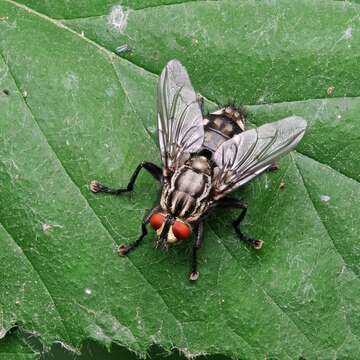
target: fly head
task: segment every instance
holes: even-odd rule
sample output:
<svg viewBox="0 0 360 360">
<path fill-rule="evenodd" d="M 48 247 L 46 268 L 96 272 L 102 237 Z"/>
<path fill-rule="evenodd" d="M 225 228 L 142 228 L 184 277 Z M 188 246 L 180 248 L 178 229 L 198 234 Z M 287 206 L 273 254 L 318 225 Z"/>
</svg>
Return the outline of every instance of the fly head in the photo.
<svg viewBox="0 0 360 360">
<path fill-rule="evenodd" d="M 180 219 L 169 213 L 163 212 L 156 212 L 151 215 L 149 220 L 151 225 L 156 232 L 158 236 L 157 245 L 164 249 L 167 249 L 171 246 L 177 244 L 186 239 L 189 238 L 192 232 L 192 229 L 190 224 Z"/>
</svg>

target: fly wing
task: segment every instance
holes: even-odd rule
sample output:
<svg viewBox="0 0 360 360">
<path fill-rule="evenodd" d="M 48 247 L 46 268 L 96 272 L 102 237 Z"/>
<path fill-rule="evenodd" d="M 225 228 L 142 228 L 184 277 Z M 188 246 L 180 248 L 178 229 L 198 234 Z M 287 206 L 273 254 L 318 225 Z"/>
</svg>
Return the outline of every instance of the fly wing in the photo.
<svg viewBox="0 0 360 360">
<path fill-rule="evenodd" d="M 214 155 L 214 161 L 218 167 L 215 171 L 214 186 L 214 200 L 219 199 L 227 193 L 246 183 L 261 173 L 280 157 L 291 151 L 296 146 L 303 136 L 307 125 L 305 120 L 300 117 L 293 116 L 275 122 L 263 125 L 257 128 L 246 131 L 233 137 L 222 144 L 216 151 Z"/>
<path fill-rule="evenodd" d="M 204 137 L 203 119 L 201 110 L 185 67 L 178 60 L 171 60 L 165 67 L 161 73 L 158 85 L 158 121 L 159 141 L 163 166 L 163 171 L 165 177 L 174 172 L 179 166 L 186 155 L 195 152 L 200 149 L 203 143 Z"/>
</svg>

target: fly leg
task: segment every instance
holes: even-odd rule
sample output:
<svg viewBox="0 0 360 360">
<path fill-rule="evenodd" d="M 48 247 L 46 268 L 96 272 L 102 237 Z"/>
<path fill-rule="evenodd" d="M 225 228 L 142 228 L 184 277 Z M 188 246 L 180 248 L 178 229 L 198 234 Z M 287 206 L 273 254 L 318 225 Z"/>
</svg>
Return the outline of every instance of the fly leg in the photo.
<svg viewBox="0 0 360 360">
<path fill-rule="evenodd" d="M 151 216 L 154 212 L 160 210 L 158 209 L 160 208 L 156 207 L 152 209 L 151 209 L 145 216 L 141 225 L 141 230 L 142 232 L 138 239 L 134 241 L 129 244 L 123 244 L 118 247 L 118 252 L 119 256 L 124 256 L 128 254 L 131 251 L 138 247 L 148 232 L 146 226 L 149 222 Z"/>
<path fill-rule="evenodd" d="M 203 113 L 204 115 L 204 98 L 200 95 L 198 94 L 196 97 L 196 99 L 200 107 L 202 115 Z"/>
<path fill-rule="evenodd" d="M 245 216 L 247 211 L 247 207 L 246 207 L 244 208 L 243 208 L 239 216 L 232 224 L 237 234 L 242 241 L 244 241 L 256 249 L 260 249 L 263 245 L 263 241 L 261 240 L 251 238 L 241 232 L 240 228 L 240 224 L 242 220 L 243 220 Z"/>
<path fill-rule="evenodd" d="M 197 280 L 199 276 L 199 272 L 197 270 L 197 252 L 201 246 L 203 241 L 204 233 L 203 226 L 203 222 L 199 222 L 196 228 L 195 229 L 195 235 L 194 242 L 192 250 L 192 255 L 191 272 L 189 278 L 189 280 L 193 281 Z"/>
<path fill-rule="evenodd" d="M 232 222 L 232 226 L 240 239 L 256 249 L 260 249 L 263 245 L 263 241 L 261 240 L 251 238 L 241 232 L 240 225 L 244 218 L 246 214 L 247 210 L 247 205 L 241 200 L 233 198 L 224 198 L 217 201 L 216 207 L 227 208 L 233 208 L 242 209 L 241 213 L 236 220 Z"/>
<path fill-rule="evenodd" d="M 268 172 L 273 172 L 278 170 L 279 168 L 278 164 L 277 163 L 273 163 L 265 170 Z"/>
<path fill-rule="evenodd" d="M 137 167 L 132 175 L 128 184 L 126 188 L 113 188 L 106 186 L 95 180 L 91 181 L 89 187 L 91 191 L 95 193 L 102 192 L 118 195 L 124 192 L 130 192 L 133 190 L 135 182 L 139 173 L 142 168 L 146 169 L 157 181 L 161 181 L 162 177 L 162 170 L 156 165 L 150 162 L 142 161 Z"/>
</svg>

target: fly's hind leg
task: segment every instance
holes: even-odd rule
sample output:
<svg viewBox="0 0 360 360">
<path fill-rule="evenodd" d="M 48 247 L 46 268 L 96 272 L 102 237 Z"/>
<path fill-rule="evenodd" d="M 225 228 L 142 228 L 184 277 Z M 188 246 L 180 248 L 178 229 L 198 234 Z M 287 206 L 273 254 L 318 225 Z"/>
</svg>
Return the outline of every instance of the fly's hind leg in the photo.
<svg viewBox="0 0 360 360">
<path fill-rule="evenodd" d="M 247 210 L 247 206 L 242 209 L 242 210 L 239 216 L 232 224 L 234 228 L 235 231 L 241 240 L 247 243 L 251 246 L 256 249 L 260 249 L 263 245 L 263 241 L 261 240 L 251 238 L 241 232 L 240 228 L 240 224 L 244 218 L 246 214 Z"/>
<path fill-rule="evenodd" d="M 162 170 L 156 165 L 150 162 L 142 161 L 137 167 L 132 175 L 128 184 L 126 188 L 112 188 L 102 184 L 95 180 L 90 183 L 89 188 L 92 192 L 96 193 L 101 192 L 113 194 L 118 195 L 125 192 L 130 192 L 133 190 L 135 182 L 140 171 L 143 168 L 149 172 L 156 180 L 161 181 L 162 177 Z"/>
<path fill-rule="evenodd" d="M 240 240 L 244 241 L 251 246 L 256 249 L 260 249 L 263 244 L 263 240 L 254 239 L 242 233 L 241 228 L 240 230 L 240 225 L 244 218 L 246 214 L 247 210 L 247 205 L 241 200 L 233 198 L 223 198 L 216 203 L 216 207 L 227 208 L 233 208 L 242 209 L 241 213 L 236 220 L 231 223 Z"/>
<path fill-rule="evenodd" d="M 194 242 L 192 250 L 191 272 L 188 280 L 195 281 L 198 279 L 199 275 L 197 263 L 197 252 L 201 246 L 202 244 L 204 235 L 203 230 L 203 223 L 201 222 L 200 221 L 195 229 L 195 235 Z"/>
</svg>

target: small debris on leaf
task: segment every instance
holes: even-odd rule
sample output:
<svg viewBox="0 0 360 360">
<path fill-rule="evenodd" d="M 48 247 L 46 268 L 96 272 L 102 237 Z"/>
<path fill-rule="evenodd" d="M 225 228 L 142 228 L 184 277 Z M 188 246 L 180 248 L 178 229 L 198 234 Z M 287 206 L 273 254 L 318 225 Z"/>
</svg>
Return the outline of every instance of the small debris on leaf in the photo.
<svg viewBox="0 0 360 360">
<path fill-rule="evenodd" d="M 282 190 L 285 188 L 285 181 L 282 179 L 279 186 L 279 189 Z"/>
<path fill-rule="evenodd" d="M 327 93 L 329 96 L 332 95 L 335 89 L 336 88 L 332 85 L 328 87 L 327 92 Z"/>
<path fill-rule="evenodd" d="M 42 224 L 42 229 L 45 233 L 46 232 L 52 228 L 52 225 L 48 224 Z"/>
<path fill-rule="evenodd" d="M 123 8 L 122 6 L 118 5 L 112 8 L 111 12 L 108 17 L 108 24 L 119 32 L 122 33 L 125 29 L 127 26 L 128 15 L 129 15 L 128 11 Z"/>
<path fill-rule="evenodd" d="M 118 54 L 122 54 L 128 52 L 132 51 L 131 50 L 131 49 L 127 44 L 123 44 L 125 45 L 122 45 L 116 48 L 115 51 Z"/>
<path fill-rule="evenodd" d="M 328 202 L 330 200 L 330 196 L 326 195 L 321 195 L 320 198 L 320 200 L 324 202 Z"/>
<path fill-rule="evenodd" d="M 84 290 L 85 294 L 90 295 L 92 294 L 92 290 L 88 288 L 85 288 Z"/>
</svg>

